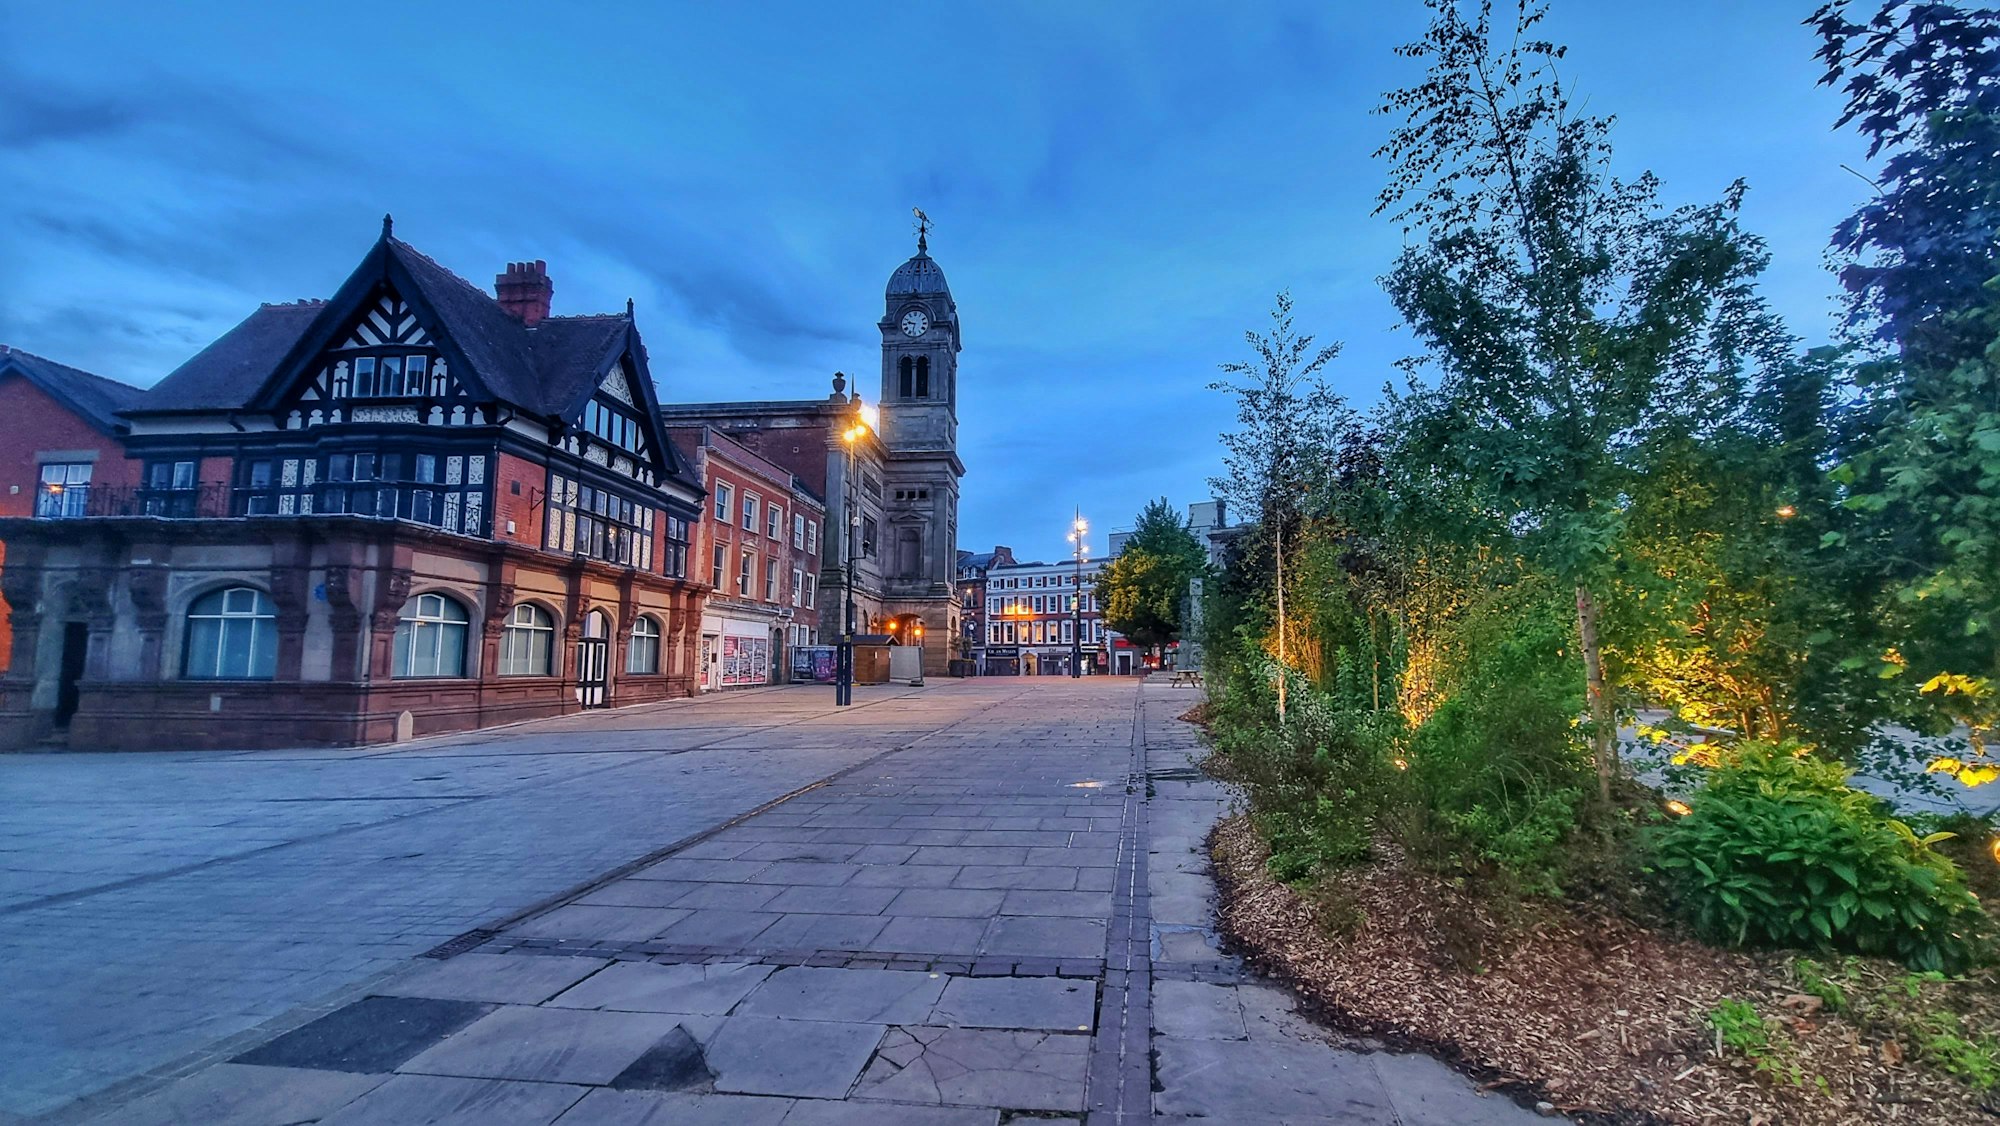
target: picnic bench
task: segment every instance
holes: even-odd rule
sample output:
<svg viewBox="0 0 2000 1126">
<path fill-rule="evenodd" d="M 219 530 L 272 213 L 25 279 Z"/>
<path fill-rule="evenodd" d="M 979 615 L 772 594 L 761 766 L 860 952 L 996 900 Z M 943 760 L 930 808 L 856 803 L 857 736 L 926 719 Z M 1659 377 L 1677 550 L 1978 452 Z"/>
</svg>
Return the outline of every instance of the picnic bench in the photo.
<svg viewBox="0 0 2000 1126">
<path fill-rule="evenodd" d="M 1203 686 L 1202 676 L 1199 670 L 1193 669 L 1178 669 L 1173 671 L 1169 687 L 1187 686 L 1199 688 Z"/>
</svg>

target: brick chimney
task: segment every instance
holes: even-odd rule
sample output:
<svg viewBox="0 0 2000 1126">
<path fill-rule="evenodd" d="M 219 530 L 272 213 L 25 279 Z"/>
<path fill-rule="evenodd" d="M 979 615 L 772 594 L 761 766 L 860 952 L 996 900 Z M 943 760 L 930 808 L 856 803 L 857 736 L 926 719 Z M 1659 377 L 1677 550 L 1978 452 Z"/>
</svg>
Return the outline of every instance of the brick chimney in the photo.
<svg viewBox="0 0 2000 1126">
<path fill-rule="evenodd" d="M 496 277 L 495 292 L 498 303 L 510 315 L 521 321 L 525 326 L 533 327 L 550 314 L 553 285 L 547 274 L 545 260 L 508 263 L 505 273 Z"/>
</svg>

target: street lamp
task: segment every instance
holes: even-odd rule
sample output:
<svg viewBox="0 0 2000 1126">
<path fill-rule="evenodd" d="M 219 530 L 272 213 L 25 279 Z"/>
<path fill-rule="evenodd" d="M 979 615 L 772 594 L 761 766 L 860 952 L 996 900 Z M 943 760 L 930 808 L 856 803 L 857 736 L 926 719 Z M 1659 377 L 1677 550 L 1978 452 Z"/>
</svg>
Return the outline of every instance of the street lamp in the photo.
<svg viewBox="0 0 2000 1126">
<path fill-rule="evenodd" d="M 1088 551 L 1084 536 L 1087 530 L 1087 524 L 1077 509 L 1068 538 L 1072 545 L 1075 562 L 1075 586 L 1073 596 L 1073 636 L 1070 674 L 1072 678 L 1082 677 L 1081 581 L 1082 570 Z"/>
<path fill-rule="evenodd" d="M 855 668 L 854 630 L 856 611 L 854 595 L 855 577 L 854 573 L 855 539 L 861 524 L 855 480 L 859 442 L 870 432 L 857 394 L 853 422 L 841 433 L 847 455 L 847 471 L 843 497 L 848 526 L 843 542 L 844 623 L 836 657 L 836 706 L 846 706 L 852 703 Z"/>
</svg>

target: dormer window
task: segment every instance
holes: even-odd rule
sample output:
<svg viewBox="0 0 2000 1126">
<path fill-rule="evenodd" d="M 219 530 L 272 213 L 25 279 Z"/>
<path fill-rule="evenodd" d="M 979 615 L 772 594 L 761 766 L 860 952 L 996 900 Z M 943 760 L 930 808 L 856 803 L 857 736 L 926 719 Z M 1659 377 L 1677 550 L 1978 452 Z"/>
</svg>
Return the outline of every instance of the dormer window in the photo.
<svg viewBox="0 0 2000 1126">
<path fill-rule="evenodd" d="M 586 405 L 583 416 L 583 428 L 604 441 L 636 453 L 640 451 L 640 428 L 637 420 L 593 399 Z"/>
<path fill-rule="evenodd" d="M 334 379 L 335 397 L 374 398 L 417 397 L 433 392 L 430 383 L 431 360 L 427 354 L 383 356 L 360 356 L 353 359 L 350 379 L 344 386 L 337 367 Z"/>
</svg>

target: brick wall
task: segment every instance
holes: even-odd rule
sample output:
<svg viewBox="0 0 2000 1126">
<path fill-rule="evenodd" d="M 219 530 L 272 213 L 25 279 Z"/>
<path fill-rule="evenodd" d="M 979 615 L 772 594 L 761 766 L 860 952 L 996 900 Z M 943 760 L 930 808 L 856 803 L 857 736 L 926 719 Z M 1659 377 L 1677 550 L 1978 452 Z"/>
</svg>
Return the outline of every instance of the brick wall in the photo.
<svg viewBox="0 0 2000 1126">
<path fill-rule="evenodd" d="M 60 451 L 95 451 L 98 455 L 92 474 L 92 486 L 119 487 L 138 484 L 139 463 L 126 458 L 120 440 L 104 434 L 21 375 L 0 376 L 0 516 L 32 516 L 44 454 Z M 0 595 L 0 673 L 7 671 L 12 651 L 11 612 Z M 5 543 L 0 541 L 0 567 L 4 567 Z"/>
<path fill-rule="evenodd" d="M 498 455 L 498 465 L 494 481 L 494 503 L 493 536 L 496 540 L 516 542 L 539 548 L 542 543 L 545 512 L 541 501 L 547 488 L 547 468 L 542 464 L 503 452 Z M 509 520 L 515 523 L 515 531 L 510 535 L 506 529 Z"/>
</svg>

